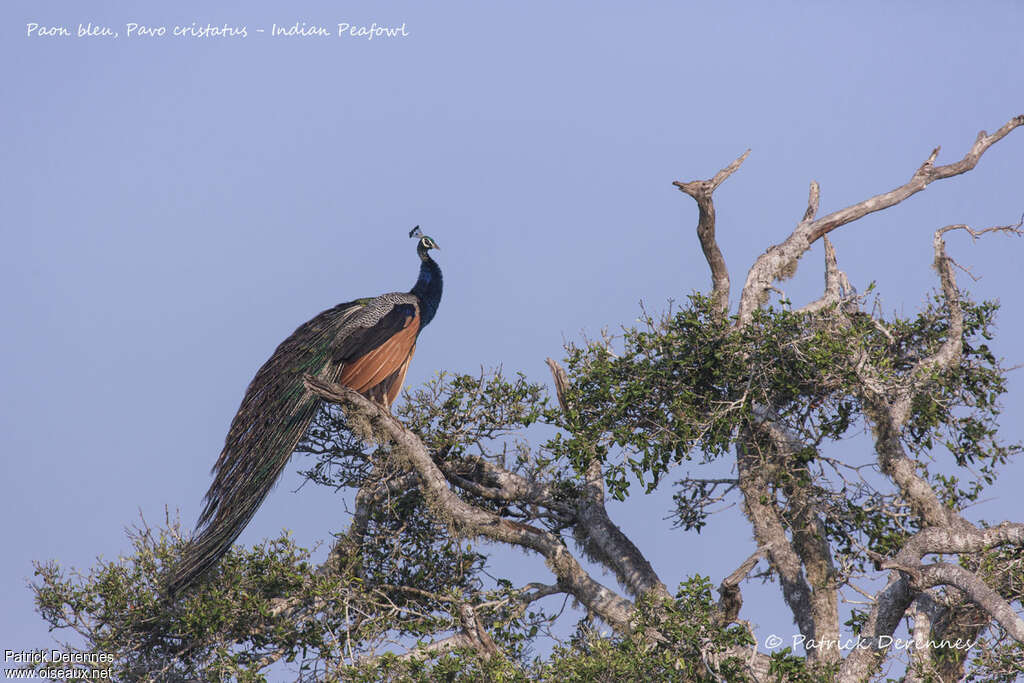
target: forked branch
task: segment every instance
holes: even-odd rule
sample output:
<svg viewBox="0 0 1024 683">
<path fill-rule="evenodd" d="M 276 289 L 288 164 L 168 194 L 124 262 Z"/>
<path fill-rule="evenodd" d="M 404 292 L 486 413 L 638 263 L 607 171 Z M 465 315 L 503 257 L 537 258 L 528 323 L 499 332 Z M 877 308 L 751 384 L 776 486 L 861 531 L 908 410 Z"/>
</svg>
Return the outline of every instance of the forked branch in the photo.
<svg viewBox="0 0 1024 683">
<path fill-rule="evenodd" d="M 803 218 L 785 241 L 770 248 L 759 257 L 748 273 L 740 299 L 737 326 L 743 326 L 749 322 L 753 313 L 766 299 L 774 281 L 791 275 L 796 269 L 799 258 L 808 250 L 813 243 L 836 228 L 859 219 L 871 213 L 886 209 L 925 189 L 931 182 L 961 174 L 973 169 L 987 149 L 1007 135 L 1010 131 L 1024 124 L 1024 115 L 1018 115 L 1010 120 L 991 136 L 981 131 L 966 155 L 957 162 L 940 166 L 933 165 L 940 150 L 936 147 L 907 183 L 887 192 L 875 196 L 815 220 L 817 193 L 812 187 L 812 198 Z"/>
<path fill-rule="evenodd" d="M 824 242 L 826 268 L 825 273 L 825 288 L 823 296 L 817 300 L 800 308 L 801 312 L 810 313 L 818 311 L 840 303 L 844 297 L 852 293 L 852 289 L 845 273 L 839 269 L 835 249 L 826 235 Z"/>
<path fill-rule="evenodd" d="M 700 243 L 712 275 L 712 299 L 717 312 L 721 317 L 728 313 L 729 305 L 730 283 L 728 272 L 724 258 L 715 238 L 715 210 L 711 196 L 716 188 L 737 170 L 750 153 L 749 148 L 739 157 L 708 180 L 685 182 L 677 181 L 673 183 L 678 189 L 694 198 L 698 205 L 699 213 L 697 232 Z"/>
</svg>

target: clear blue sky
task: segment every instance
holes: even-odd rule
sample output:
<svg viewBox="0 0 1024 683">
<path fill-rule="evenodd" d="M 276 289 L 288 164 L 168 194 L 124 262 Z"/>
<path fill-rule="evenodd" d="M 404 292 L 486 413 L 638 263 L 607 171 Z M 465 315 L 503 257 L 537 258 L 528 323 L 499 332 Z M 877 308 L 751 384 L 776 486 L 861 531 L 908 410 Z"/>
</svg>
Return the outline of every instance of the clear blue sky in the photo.
<svg viewBox="0 0 1024 683">
<path fill-rule="evenodd" d="M 1024 109 L 1024 8 L 1019 3 L 867 2 L 742 3 L 652 2 L 344 2 L 8 0 L 0 9 L 3 105 L 0 109 L 0 313 L 4 322 L 0 363 L 3 546 L 0 649 L 44 648 L 53 645 L 25 587 L 34 558 L 84 568 L 128 550 L 123 530 L 141 514 L 159 524 L 167 506 L 191 527 L 230 420 L 254 371 L 297 325 L 335 302 L 411 287 L 418 265 L 406 233 L 416 223 L 439 242 L 447 289 L 438 316 L 421 339 L 406 385 L 415 386 L 441 369 L 473 372 L 496 363 L 546 382 L 545 356 L 558 356 L 562 341 L 634 321 L 642 299 L 651 310 L 708 285 L 707 270 L 694 235 L 695 205 L 670 182 L 706 178 L 751 146 L 751 158 L 716 194 L 720 241 L 737 290 L 753 258 L 787 235 L 804 210 L 809 180 L 820 181 L 822 214 L 902 183 L 938 143 L 945 162 L 961 157 L 981 128 L 993 130 Z M 930 267 L 932 230 L 953 222 L 982 226 L 1016 221 L 1024 209 L 1024 130 L 993 147 L 972 174 L 935 184 L 905 204 L 834 233 L 840 263 L 860 290 L 876 280 L 886 309 L 912 312 L 936 281 Z M 728 513 L 695 538 L 650 522 L 667 514 L 667 496 L 620 505 L 613 512 L 671 585 L 697 571 L 719 580 L 754 549 L 748 528 Z M 977 243 L 955 234 L 949 252 L 983 279 L 960 278 L 979 297 L 1003 297 L 997 351 L 1019 364 L 1024 315 L 1018 276 L 1024 243 L 1000 236 Z M 348 525 L 338 499 L 300 484 L 295 462 L 241 539 L 252 544 L 287 527 L 306 545 Z M 405 25 L 409 36 L 390 40 L 273 38 L 254 29 L 303 22 L 334 27 L 337 23 Z M 249 38 L 126 38 L 125 23 L 172 26 L 194 22 L 248 26 Z M 1015 462 L 976 514 L 996 521 L 1016 514 L 1024 467 Z M 90 21 L 120 30 L 121 38 L 27 38 L 27 22 L 71 27 Z M 817 296 L 823 279 L 819 246 L 784 289 L 798 303 Z M 792 631 L 780 600 L 745 592 L 752 622 Z M 1022 439 L 1020 373 L 1006 402 L 1006 436 Z M 524 577 L 548 579 L 540 562 L 522 565 Z"/>
</svg>

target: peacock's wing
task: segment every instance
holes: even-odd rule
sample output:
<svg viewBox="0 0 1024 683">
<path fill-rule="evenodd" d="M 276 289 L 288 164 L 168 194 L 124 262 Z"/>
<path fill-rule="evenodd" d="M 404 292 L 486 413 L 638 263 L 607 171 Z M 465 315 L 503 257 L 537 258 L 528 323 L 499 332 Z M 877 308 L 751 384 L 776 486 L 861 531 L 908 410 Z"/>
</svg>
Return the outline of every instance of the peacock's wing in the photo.
<svg viewBox="0 0 1024 683">
<path fill-rule="evenodd" d="M 420 318 L 418 302 L 413 296 L 406 294 L 388 295 L 389 310 L 373 325 L 359 328 L 339 341 L 335 357 L 343 365 L 337 382 L 364 394 L 389 408 L 400 390 L 410 361 L 415 350 L 415 344 L 420 328 Z"/>
<path fill-rule="evenodd" d="M 280 345 L 252 380 L 226 437 L 225 446 L 213 468 L 214 480 L 207 493 L 195 536 L 168 586 L 171 596 L 193 583 L 224 555 L 253 516 L 280 475 L 319 407 L 319 399 L 305 388 L 302 377 L 307 373 L 333 382 L 349 376 L 362 385 L 346 384 L 372 397 L 381 385 L 394 385 L 395 375 L 400 369 L 402 378 L 418 332 L 418 305 L 406 295 L 395 294 L 343 303 L 318 315 L 300 327 Z M 407 355 L 397 362 L 404 348 Z"/>
</svg>

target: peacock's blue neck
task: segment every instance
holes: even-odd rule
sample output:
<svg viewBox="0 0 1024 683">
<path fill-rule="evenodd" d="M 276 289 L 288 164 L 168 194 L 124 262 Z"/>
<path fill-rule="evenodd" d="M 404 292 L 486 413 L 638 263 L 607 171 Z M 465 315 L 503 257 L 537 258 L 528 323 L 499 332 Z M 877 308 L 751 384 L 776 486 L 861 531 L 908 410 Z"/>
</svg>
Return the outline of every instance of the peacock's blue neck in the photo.
<svg viewBox="0 0 1024 683">
<path fill-rule="evenodd" d="M 441 270 L 435 261 L 428 256 L 423 259 L 418 279 L 411 292 L 420 300 L 420 328 L 425 327 L 433 318 L 436 313 L 441 298 L 443 285 Z"/>
</svg>

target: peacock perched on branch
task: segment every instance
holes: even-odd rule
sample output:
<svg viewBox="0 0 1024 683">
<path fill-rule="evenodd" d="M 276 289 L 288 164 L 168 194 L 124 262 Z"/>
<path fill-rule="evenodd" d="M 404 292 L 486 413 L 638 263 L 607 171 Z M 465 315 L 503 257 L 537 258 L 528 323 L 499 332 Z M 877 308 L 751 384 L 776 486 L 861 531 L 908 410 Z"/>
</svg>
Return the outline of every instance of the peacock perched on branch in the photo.
<svg viewBox="0 0 1024 683">
<path fill-rule="evenodd" d="M 222 452 L 211 471 L 214 475 L 194 536 L 168 584 L 168 596 L 173 597 L 196 582 L 221 559 L 247 525 L 275 483 L 318 409 L 321 401 L 304 386 L 303 377 L 307 373 L 323 381 L 344 385 L 390 409 L 401 388 L 420 332 L 435 316 L 442 293 L 442 273 L 428 251 L 439 248 L 433 239 L 422 234 L 418 226 L 409 235 L 418 239 L 417 252 L 422 262 L 418 279 L 409 293 L 390 293 L 340 304 L 313 317 L 285 340 L 255 375 L 230 426 Z"/>
</svg>

